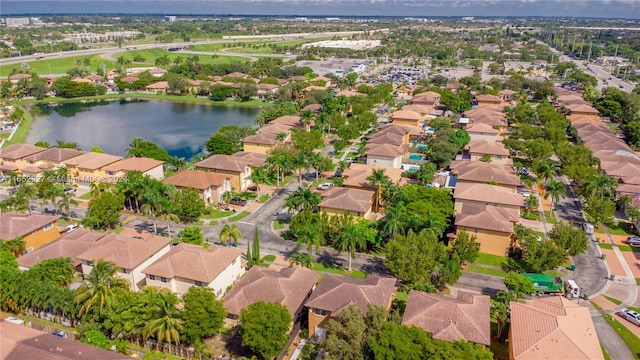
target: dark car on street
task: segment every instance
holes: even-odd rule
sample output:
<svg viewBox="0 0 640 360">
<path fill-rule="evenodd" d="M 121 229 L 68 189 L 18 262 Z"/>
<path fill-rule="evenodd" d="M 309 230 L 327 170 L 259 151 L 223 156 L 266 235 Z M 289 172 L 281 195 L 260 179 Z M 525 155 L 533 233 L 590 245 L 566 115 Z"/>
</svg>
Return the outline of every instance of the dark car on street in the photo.
<svg viewBox="0 0 640 360">
<path fill-rule="evenodd" d="M 243 206 L 247 204 L 247 200 L 243 199 L 239 197 L 235 197 L 231 199 L 230 204 L 234 205 Z"/>
</svg>

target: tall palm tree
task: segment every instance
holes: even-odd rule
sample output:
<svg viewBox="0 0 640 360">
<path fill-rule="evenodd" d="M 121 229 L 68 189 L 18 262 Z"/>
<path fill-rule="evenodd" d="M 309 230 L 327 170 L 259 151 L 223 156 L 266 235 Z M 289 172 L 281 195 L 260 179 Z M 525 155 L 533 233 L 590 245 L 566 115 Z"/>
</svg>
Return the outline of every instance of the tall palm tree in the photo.
<svg viewBox="0 0 640 360">
<path fill-rule="evenodd" d="M 181 318 L 181 313 L 176 307 L 178 300 L 177 296 L 173 294 L 167 293 L 159 296 L 158 300 L 154 302 L 151 309 L 154 319 L 148 322 L 144 327 L 142 331 L 144 339 L 151 337 L 155 337 L 158 342 L 156 346 L 158 347 L 160 342 L 180 344 L 180 331 L 184 323 Z"/>
<path fill-rule="evenodd" d="M 272 180 L 270 175 L 268 171 L 265 167 L 256 167 L 251 170 L 251 174 L 249 178 L 250 178 L 253 183 L 257 186 L 260 191 L 259 186 L 261 184 L 267 184 L 271 183 Z"/>
<path fill-rule="evenodd" d="M 175 214 L 168 212 L 164 209 L 164 213 L 161 214 L 161 219 L 164 220 L 167 224 L 168 236 L 171 237 L 171 230 L 170 225 L 171 227 L 171 222 L 176 222 L 176 223 L 180 221 L 179 217 Z"/>
<path fill-rule="evenodd" d="M 232 245 L 230 240 L 232 240 L 234 245 L 237 245 L 238 241 L 242 236 L 241 230 L 237 229 L 236 224 L 225 224 L 222 228 L 219 234 L 219 238 L 223 244 L 227 245 L 228 247 Z"/>
<path fill-rule="evenodd" d="M 607 197 L 611 196 L 614 192 L 617 184 L 617 181 L 612 177 L 607 174 L 600 173 L 596 174 L 588 175 L 584 188 L 584 192 L 587 198 L 592 196 Z"/>
<path fill-rule="evenodd" d="M 79 203 L 69 195 L 63 192 L 59 199 L 56 203 L 56 206 L 58 210 L 65 213 L 68 219 L 69 218 L 71 217 L 70 207 L 72 205 L 76 206 Z"/>
<path fill-rule="evenodd" d="M 147 203 L 146 203 L 141 206 L 140 210 L 143 215 L 147 216 L 151 216 L 153 220 L 154 230 L 154 234 L 158 235 L 157 234 L 157 227 L 156 214 L 160 211 L 159 204 Z"/>
<path fill-rule="evenodd" d="M 376 187 L 376 212 L 380 211 L 379 210 L 381 199 L 382 190 L 383 186 L 390 182 L 390 178 L 386 174 L 384 169 L 373 169 L 372 174 L 366 179 L 372 187 Z"/>
<path fill-rule="evenodd" d="M 99 314 L 103 312 L 105 308 L 110 308 L 116 294 L 118 290 L 124 290 L 129 288 L 129 283 L 124 279 L 116 276 L 118 269 L 115 263 L 102 260 L 93 261 L 93 268 L 85 280 L 85 284 L 78 288 L 74 300 L 76 304 L 81 304 L 78 315 L 82 315 L 88 313 L 97 308 Z"/>
<path fill-rule="evenodd" d="M 134 137 L 130 143 L 128 148 L 125 150 L 127 157 L 137 157 L 141 155 L 141 151 L 144 140 L 142 138 L 138 137 Z"/>
<path fill-rule="evenodd" d="M 187 168 L 187 164 L 185 158 L 176 156 L 172 156 L 170 162 L 174 171 L 179 171 L 183 169 Z"/>
<path fill-rule="evenodd" d="M 285 199 L 283 207 L 289 210 L 289 212 L 305 211 L 311 211 L 317 207 L 322 200 L 320 194 L 313 192 L 308 188 L 299 187 Z"/>
<path fill-rule="evenodd" d="M 91 196 L 91 200 L 99 198 L 103 193 L 108 192 L 112 184 L 100 182 L 92 182 L 90 186 Z"/>
<path fill-rule="evenodd" d="M 333 246 L 339 251 L 347 251 L 349 254 L 348 267 L 348 271 L 352 271 L 352 258 L 355 258 L 356 252 L 366 249 L 366 240 L 361 231 L 361 227 L 352 222 L 344 226 L 340 229 L 338 237 L 334 241 Z"/>
<path fill-rule="evenodd" d="M 301 253 L 295 253 L 290 256 L 289 264 L 290 262 L 290 267 L 292 267 L 296 265 L 300 265 L 307 268 L 312 268 L 314 263 L 313 259 L 307 254 Z"/>
<path fill-rule="evenodd" d="M 538 178 L 543 180 L 544 184 L 548 184 L 550 180 L 552 180 L 556 175 L 557 171 L 557 167 L 555 163 L 548 159 L 540 162 L 535 170 L 538 176 Z"/>
<path fill-rule="evenodd" d="M 303 123 L 305 127 L 307 132 L 311 132 L 311 128 L 310 126 L 313 121 L 315 121 L 316 115 L 312 110 L 306 110 L 301 113 L 300 118 L 301 122 Z"/>
<path fill-rule="evenodd" d="M 405 213 L 404 206 L 401 204 L 396 204 L 398 205 L 388 207 L 385 212 L 385 216 L 381 222 L 381 231 L 388 236 L 392 236 L 398 233 L 404 234 L 408 219 Z"/>
<path fill-rule="evenodd" d="M 313 259 L 313 247 L 317 248 L 323 244 L 324 239 L 320 225 L 318 222 L 312 222 L 303 228 L 301 232 L 298 235 L 297 246 L 304 244 L 308 247 L 307 248 L 309 256 Z"/>
<path fill-rule="evenodd" d="M 551 197 L 552 202 L 551 203 L 551 211 L 554 212 L 554 207 L 560 199 L 564 197 L 566 193 L 566 189 L 564 183 L 554 180 L 546 184 L 544 188 L 546 192 L 544 195 L 545 199 Z"/>
</svg>

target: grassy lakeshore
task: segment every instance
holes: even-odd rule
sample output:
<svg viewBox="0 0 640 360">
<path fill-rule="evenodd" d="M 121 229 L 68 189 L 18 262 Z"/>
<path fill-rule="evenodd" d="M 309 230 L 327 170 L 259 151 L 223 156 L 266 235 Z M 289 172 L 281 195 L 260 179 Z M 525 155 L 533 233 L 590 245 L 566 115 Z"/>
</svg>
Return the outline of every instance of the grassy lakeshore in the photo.
<svg viewBox="0 0 640 360">
<path fill-rule="evenodd" d="M 132 92 L 121 94 L 109 94 L 93 96 L 72 98 L 50 97 L 41 100 L 31 99 L 27 99 L 14 102 L 20 104 L 55 103 L 60 103 L 99 100 L 116 100 L 128 98 L 143 99 L 147 99 L 198 104 L 207 104 L 217 106 L 246 107 L 259 108 L 269 105 L 261 100 L 254 99 L 247 101 L 228 100 L 220 101 L 213 101 L 208 98 L 200 98 L 189 95 L 179 95 L 161 94 L 142 92 Z"/>
<path fill-rule="evenodd" d="M 25 115 L 17 129 L 14 135 L 10 141 L 9 140 L 4 142 L 3 147 L 13 144 L 24 143 L 32 124 L 33 120 L 33 116 L 27 109 L 23 109 L 25 110 Z M 23 107 L 18 103 L 12 104 L 17 107 Z"/>
</svg>

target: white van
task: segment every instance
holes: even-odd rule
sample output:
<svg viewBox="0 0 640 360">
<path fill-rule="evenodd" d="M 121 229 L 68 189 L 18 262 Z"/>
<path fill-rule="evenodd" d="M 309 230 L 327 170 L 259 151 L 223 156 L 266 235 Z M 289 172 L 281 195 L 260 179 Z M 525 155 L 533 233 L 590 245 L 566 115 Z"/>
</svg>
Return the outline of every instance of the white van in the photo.
<svg viewBox="0 0 640 360">
<path fill-rule="evenodd" d="M 592 224 L 588 223 L 583 223 L 583 228 L 584 232 L 588 235 L 593 235 L 594 233 L 594 227 Z"/>
</svg>

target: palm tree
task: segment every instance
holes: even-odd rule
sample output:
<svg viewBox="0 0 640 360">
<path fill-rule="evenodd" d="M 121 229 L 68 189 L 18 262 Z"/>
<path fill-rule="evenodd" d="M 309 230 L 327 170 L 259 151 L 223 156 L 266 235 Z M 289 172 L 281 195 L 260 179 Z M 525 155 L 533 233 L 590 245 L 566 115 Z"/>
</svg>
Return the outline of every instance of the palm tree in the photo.
<svg viewBox="0 0 640 360">
<path fill-rule="evenodd" d="M 236 224 L 225 224 L 222 228 L 219 234 L 219 238 L 223 244 L 227 245 L 228 247 L 232 245 L 230 240 L 232 240 L 234 245 L 235 247 L 242 236 L 241 230 L 237 229 Z"/>
<path fill-rule="evenodd" d="M 57 201 L 56 205 L 57 209 L 66 214 L 67 218 L 71 218 L 70 207 L 72 205 L 76 206 L 79 203 L 69 195 L 65 194 L 67 193 L 62 192 L 62 194 L 60 198 L 61 199 Z"/>
<path fill-rule="evenodd" d="M 154 319 L 148 322 L 141 331 L 145 340 L 152 336 L 156 338 L 158 342 L 156 346 L 158 347 L 160 342 L 180 344 L 180 331 L 184 322 L 180 319 L 181 313 L 176 307 L 178 300 L 177 296 L 173 294 L 168 293 L 166 294 L 160 294 L 159 298 L 154 303 L 151 309 Z"/>
<path fill-rule="evenodd" d="M 584 193 L 587 198 L 593 196 L 606 197 L 610 196 L 614 193 L 617 183 L 616 179 L 606 174 L 597 173 L 599 174 L 593 174 L 588 176 L 584 188 Z"/>
<path fill-rule="evenodd" d="M 107 183 L 99 182 L 92 182 L 90 186 L 91 196 L 91 200 L 93 200 L 99 198 L 101 194 L 105 193 L 105 192 L 109 191 L 111 184 Z"/>
<path fill-rule="evenodd" d="M 557 167 L 555 163 L 550 160 L 542 160 L 535 169 L 539 179 L 543 179 L 545 185 L 556 176 L 557 171 Z"/>
<path fill-rule="evenodd" d="M 312 268 L 314 263 L 314 260 L 307 254 L 299 253 L 295 253 L 290 256 L 289 264 L 290 262 L 290 267 L 292 267 L 296 265 L 300 265 L 307 268 Z"/>
<path fill-rule="evenodd" d="M 144 141 L 142 138 L 138 137 L 134 137 L 129 145 L 129 146 L 125 151 L 127 157 L 136 157 L 141 156 L 141 152 L 143 143 Z"/>
<path fill-rule="evenodd" d="M 116 60 L 116 63 L 119 67 L 127 69 L 125 68 L 132 63 L 131 62 L 131 61 L 123 56 L 119 56 Z"/>
<path fill-rule="evenodd" d="M 251 174 L 249 177 L 253 183 L 257 186 L 258 186 L 258 191 L 260 190 L 259 185 L 262 184 L 269 184 L 271 181 L 271 177 L 266 168 L 264 167 L 257 167 L 252 169 Z"/>
<path fill-rule="evenodd" d="M 296 211 L 311 211 L 316 208 L 322 199 L 319 193 L 313 192 L 307 188 L 299 187 L 285 199 L 283 207 L 289 210 L 290 213 Z"/>
<path fill-rule="evenodd" d="M 171 230 L 170 226 L 172 221 L 176 223 L 180 221 L 179 217 L 175 214 L 169 212 L 165 211 L 161 216 L 161 220 L 162 218 L 167 224 L 168 236 L 171 237 Z"/>
<path fill-rule="evenodd" d="M 185 158 L 176 156 L 172 156 L 170 162 L 172 166 L 173 170 L 177 172 L 183 169 L 187 168 L 187 164 Z"/>
<path fill-rule="evenodd" d="M 147 216 L 151 216 L 153 220 L 154 230 L 154 234 L 158 235 L 157 234 L 157 230 L 156 213 L 158 213 L 160 209 L 158 204 L 148 203 L 146 203 L 141 206 L 140 210 L 143 215 Z"/>
<path fill-rule="evenodd" d="M 359 226 L 351 221 L 351 223 L 344 226 L 340 229 L 338 237 L 334 241 L 333 246 L 339 251 L 346 251 L 349 253 L 348 268 L 349 273 L 352 269 L 352 258 L 355 258 L 356 252 L 366 249 L 366 241 Z"/>
<path fill-rule="evenodd" d="M 18 236 L 10 240 L 3 240 L 1 245 L 2 250 L 10 252 L 16 257 L 20 256 L 26 248 L 26 241 L 22 237 Z"/>
<path fill-rule="evenodd" d="M 78 314 L 82 315 L 90 312 L 97 307 L 98 313 L 102 313 L 105 308 L 110 308 L 117 291 L 120 289 L 124 290 L 129 288 L 129 283 L 124 279 L 116 276 L 118 269 L 115 263 L 102 260 L 93 261 L 93 268 L 85 280 L 85 284 L 78 288 L 74 300 L 76 304 L 81 304 Z"/>
<path fill-rule="evenodd" d="M 305 127 L 307 132 L 310 132 L 311 130 L 310 126 L 313 121 L 315 121 L 316 116 L 314 112 L 311 110 L 306 110 L 301 113 L 300 118 L 301 122 L 303 123 Z"/>
<path fill-rule="evenodd" d="M 562 198 L 565 196 L 566 190 L 564 183 L 555 180 L 549 182 L 544 188 L 546 192 L 544 196 L 546 200 L 550 196 L 552 201 L 551 204 L 551 211 L 553 212 L 555 204 Z"/>
<path fill-rule="evenodd" d="M 323 244 L 324 240 L 320 224 L 316 222 L 312 222 L 303 228 L 301 232 L 298 235 L 297 244 L 298 248 L 301 244 L 305 244 L 307 247 L 309 257 L 313 258 L 313 247 L 319 248 Z"/>
<path fill-rule="evenodd" d="M 527 209 L 527 213 L 530 213 L 532 209 L 533 210 L 537 211 L 538 209 L 539 204 L 539 200 L 537 196 L 530 196 L 526 201 L 528 207 Z"/>
<path fill-rule="evenodd" d="M 381 200 L 381 196 L 383 185 L 389 184 L 390 179 L 385 173 L 385 169 L 373 169 L 372 174 L 366 179 L 372 187 L 376 187 L 376 212 L 380 211 L 379 210 Z"/>
<path fill-rule="evenodd" d="M 404 206 L 401 204 L 394 206 L 390 206 L 386 209 L 385 216 L 381 222 L 381 230 L 384 234 L 388 236 L 392 236 L 398 233 L 404 234 L 407 222 L 407 217 L 405 213 Z"/>
</svg>

